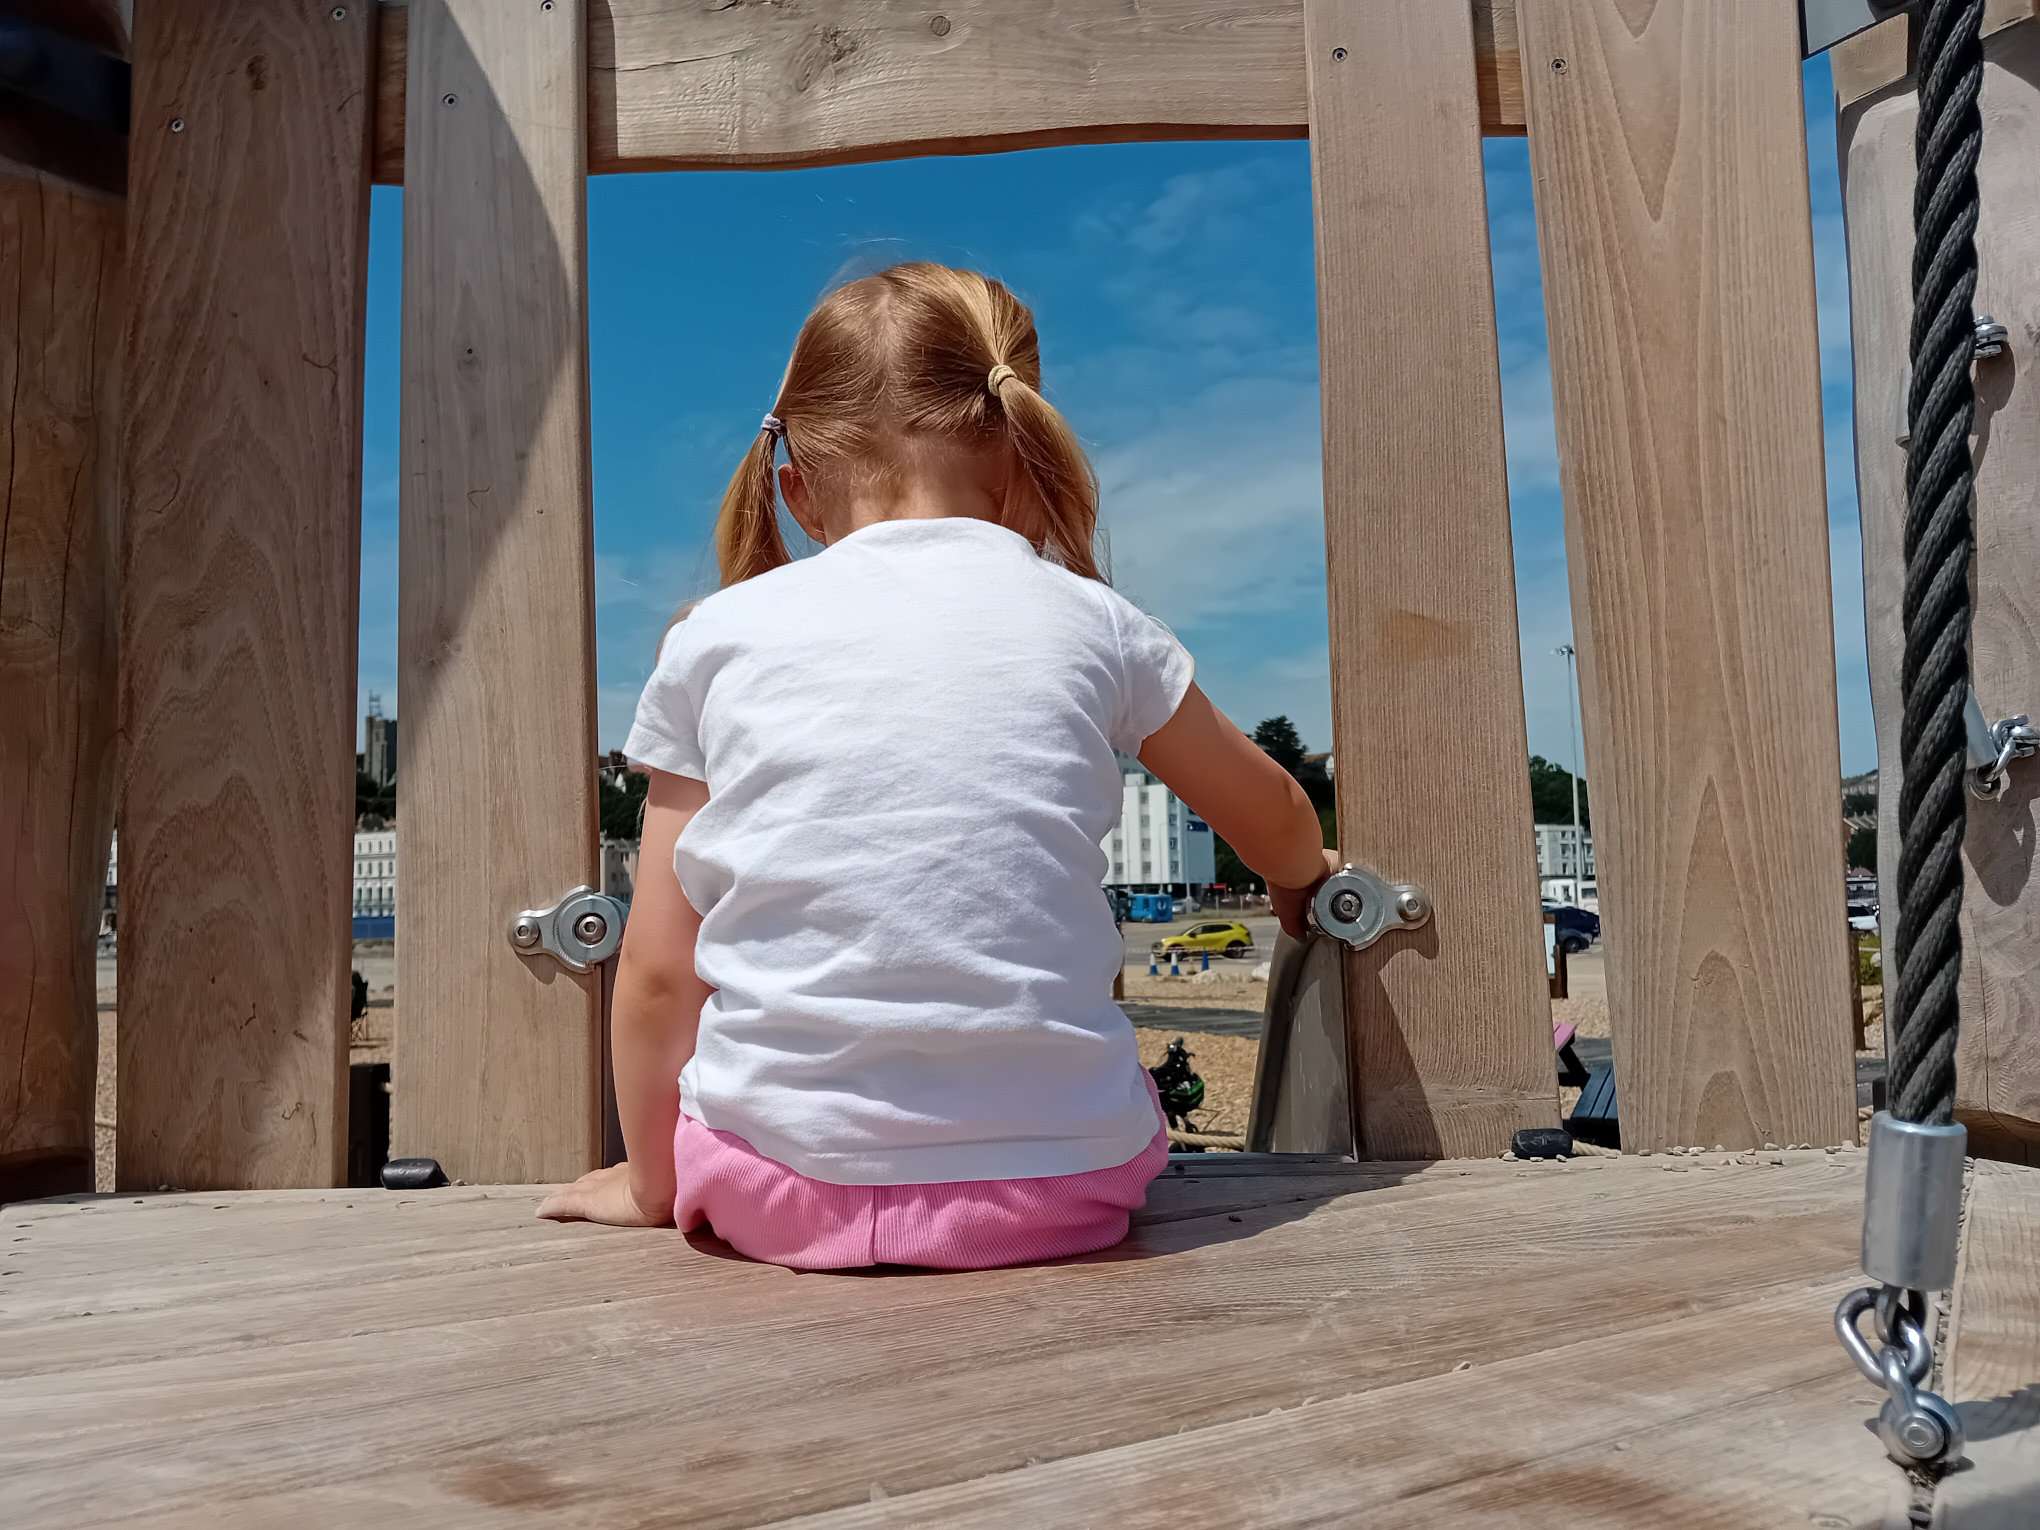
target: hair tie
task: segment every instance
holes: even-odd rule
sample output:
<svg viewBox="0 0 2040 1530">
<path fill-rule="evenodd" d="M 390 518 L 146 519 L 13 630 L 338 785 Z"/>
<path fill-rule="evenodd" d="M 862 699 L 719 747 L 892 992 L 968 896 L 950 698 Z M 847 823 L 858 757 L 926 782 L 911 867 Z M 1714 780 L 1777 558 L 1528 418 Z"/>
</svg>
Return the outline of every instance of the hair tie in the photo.
<svg viewBox="0 0 2040 1530">
<path fill-rule="evenodd" d="M 762 418 L 760 429 L 770 434 L 777 440 L 783 441 L 786 436 L 786 427 L 783 421 L 775 414 L 767 412 Z"/>
<path fill-rule="evenodd" d="M 993 367 L 989 372 L 987 382 L 988 391 L 1003 402 L 1001 391 L 1006 382 L 1015 378 L 1019 375 L 1013 367 L 1007 364 L 1001 363 Z"/>
</svg>

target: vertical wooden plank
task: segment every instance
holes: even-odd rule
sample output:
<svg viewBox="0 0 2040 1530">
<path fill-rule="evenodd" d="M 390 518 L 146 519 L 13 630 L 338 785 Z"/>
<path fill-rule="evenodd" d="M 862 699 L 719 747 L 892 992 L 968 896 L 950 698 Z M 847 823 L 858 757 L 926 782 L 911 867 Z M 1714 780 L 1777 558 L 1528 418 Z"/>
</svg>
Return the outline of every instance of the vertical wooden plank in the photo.
<svg viewBox="0 0 2040 1530">
<path fill-rule="evenodd" d="M 438 1158 L 451 1176 L 478 1182 L 562 1180 L 595 1165 L 601 1152 L 599 980 L 512 951 L 505 932 L 517 910 L 545 906 L 597 875 L 585 286 L 586 22 L 583 0 L 510 6 L 491 0 L 420 0 L 411 6 L 406 153 L 401 551 L 402 709 L 398 984 L 403 1006 L 394 1074 L 393 1150 Z"/>
<path fill-rule="evenodd" d="M 1328 576 L 1339 819 L 1346 854 L 1387 877 L 1422 884 L 1433 897 L 1434 920 L 1412 936 L 1393 935 L 1348 961 L 1347 1011 L 1361 1156 L 1401 1159 L 1497 1155 L 1520 1127 L 1556 1124 L 1557 1098 L 1534 857 L 1472 27 L 1466 0 L 1305 0 L 1318 273 Z"/>
<path fill-rule="evenodd" d="M 1846 987 L 1834 946 L 1845 921 L 1837 813 L 1839 770 L 1814 287 L 1795 0 L 1523 0 L 1520 14 L 1587 748 L 1608 948 L 1607 974 L 1626 1148 L 1853 1142 L 1855 1119 Z"/>
<path fill-rule="evenodd" d="M 1977 471 L 1972 668 L 1980 699 L 1991 718 L 2018 712 L 2040 715 L 2040 377 L 2040 293 L 2031 276 L 2040 257 L 2040 21 L 2029 21 L 1991 35 L 1985 44 L 1977 312 L 1993 314 L 2011 333 L 2007 353 L 1977 364 L 1978 426 L 1973 443 Z M 1905 451 L 1895 441 L 1904 410 L 1909 328 L 1916 95 L 1909 87 L 1879 94 L 1839 112 L 1838 130 L 1848 224 L 1857 410 L 1856 467 L 1862 520 L 1869 664 L 1879 752 L 1879 858 L 1887 941 L 1898 910 L 1892 891 L 1899 849 L 1896 810 L 1904 773 L 1899 743 Z M 2032 852 L 2040 826 L 2040 764 L 2015 764 L 2008 791 L 1996 802 L 1969 801 L 1956 1107 L 1979 1154 L 2040 1163 L 2040 883 Z"/>
<path fill-rule="evenodd" d="M 0 395 L 9 401 L 0 436 L 6 507 L 0 514 L 0 1200 L 92 1190 L 97 1039 L 94 961 L 113 811 L 118 548 L 118 342 L 124 310 L 123 209 L 119 202 L 28 171 L 0 172 L 0 247 L 8 251 L 7 279 L 0 283 Z"/>
<path fill-rule="evenodd" d="M 150 0 L 137 15 L 128 233 L 132 306 L 125 350 L 127 507 L 122 594 L 121 989 L 117 1177 L 122 1187 L 265 1187 L 339 1184 L 344 1170 L 360 460 L 374 6 L 317 0 Z"/>
</svg>

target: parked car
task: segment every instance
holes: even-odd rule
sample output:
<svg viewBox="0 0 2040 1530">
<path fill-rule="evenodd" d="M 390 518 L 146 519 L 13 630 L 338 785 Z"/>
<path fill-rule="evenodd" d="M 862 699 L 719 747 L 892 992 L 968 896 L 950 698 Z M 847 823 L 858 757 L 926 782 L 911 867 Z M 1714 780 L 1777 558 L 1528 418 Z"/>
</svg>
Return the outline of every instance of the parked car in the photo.
<svg viewBox="0 0 2040 1530">
<path fill-rule="evenodd" d="M 1851 929 L 1862 933 L 1878 931 L 1880 908 L 1878 900 L 1874 897 L 1864 898 L 1850 897 L 1847 902 L 1848 923 Z"/>
<path fill-rule="evenodd" d="M 1157 942 L 1155 948 L 1156 952 L 1209 950 L 1235 958 L 1244 957 L 1253 947 L 1253 934 L 1242 924 L 1235 921 L 1220 921 L 1194 926 L 1190 929 Z"/>
<path fill-rule="evenodd" d="M 1544 900 L 1543 909 L 1553 915 L 1556 944 L 1569 955 L 1576 955 L 1585 951 L 1600 934 L 1601 923 L 1598 915 L 1572 906 Z"/>
</svg>

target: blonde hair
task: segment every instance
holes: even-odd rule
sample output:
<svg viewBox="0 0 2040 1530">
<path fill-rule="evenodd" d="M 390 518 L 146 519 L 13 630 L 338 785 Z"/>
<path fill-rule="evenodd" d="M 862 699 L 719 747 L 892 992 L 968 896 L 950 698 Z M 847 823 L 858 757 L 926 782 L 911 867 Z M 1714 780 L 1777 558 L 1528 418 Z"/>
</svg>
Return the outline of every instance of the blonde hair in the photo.
<svg viewBox="0 0 2040 1530">
<path fill-rule="evenodd" d="M 1004 285 L 979 273 L 909 262 L 847 284 L 822 298 L 800 330 L 777 400 L 725 492 L 716 531 L 717 555 L 725 588 L 790 561 L 778 523 L 774 460 L 780 430 L 803 474 L 816 485 L 891 481 L 911 455 L 934 445 L 985 452 L 1010 441 L 1039 501 L 1033 525 L 1014 525 L 1043 555 L 1085 577 L 1101 578 L 1092 547 L 1097 517 L 1097 485 L 1093 469 L 1066 420 L 1040 393 L 1039 343 L 1032 314 Z"/>
</svg>

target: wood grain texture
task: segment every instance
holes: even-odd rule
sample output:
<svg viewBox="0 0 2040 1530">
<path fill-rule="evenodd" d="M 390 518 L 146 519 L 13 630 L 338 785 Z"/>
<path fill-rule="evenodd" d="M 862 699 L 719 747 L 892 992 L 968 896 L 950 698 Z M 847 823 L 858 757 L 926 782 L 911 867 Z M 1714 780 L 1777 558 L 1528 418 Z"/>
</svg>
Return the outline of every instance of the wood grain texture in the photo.
<svg viewBox="0 0 2040 1530">
<path fill-rule="evenodd" d="M 353 764 L 372 8 L 295 0 L 153 0 L 137 17 L 128 235 L 132 304 L 125 349 L 127 504 L 122 594 L 121 989 L 117 1171 L 120 1184 L 242 1187 L 335 1184 L 344 1166 Z"/>
<path fill-rule="evenodd" d="M 2013 336 L 2007 354 L 1978 364 L 1976 539 L 1973 570 L 1972 674 L 1988 715 L 2040 711 L 2040 370 L 2040 293 L 2031 276 L 2040 253 L 2040 22 L 1998 32 L 1985 43 L 1977 311 L 1998 316 Z M 1898 803 L 1904 775 L 1900 745 L 1905 451 L 1895 443 L 1904 414 L 1909 336 L 1915 94 L 1901 90 L 1843 108 L 1837 122 L 1849 244 L 1855 374 L 1857 483 L 1862 525 L 1868 657 L 1880 772 L 1879 858 L 1888 951 L 1897 912 Z M 2035 832 L 2040 830 L 2040 762 L 2014 765 L 2009 788 L 1997 802 L 1968 801 L 1957 1105 L 1977 1152 L 2026 1160 L 2040 1150 L 2040 876 L 2034 869 Z"/>
<path fill-rule="evenodd" d="M 1967 1189 L 1961 1258 L 1951 1317 L 1952 1347 L 1942 1359 L 1945 1396 L 1956 1405 L 1967 1440 L 1968 1468 L 1941 1480 L 1935 1498 L 1934 1530 L 2029 1530 L 2040 1511 L 2040 1172 L 1981 1160 L 1973 1165 Z"/>
<path fill-rule="evenodd" d="M 14 1526 L 260 1524 L 497 1525 L 540 1511 L 572 1524 L 738 1526 L 833 1510 L 909 1524 L 1006 1523 L 1031 1500 L 1037 1524 L 1340 1524 L 1334 1494 L 1380 1507 L 1390 1525 L 1800 1526 L 1823 1508 L 1868 1527 L 1881 1478 L 1861 1396 L 1823 1318 L 1853 1266 L 1861 1153 L 1756 1162 L 1596 1160 L 1573 1165 L 1229 1165 L 1219 1174 L 1177 1159 L 1120 1249 L 1062 1264 L 967 1274 L 802 1275 L 736 1259 L 711 1238 L 537 1223 L 534 1190 L 276 1193 L 40 1203 L 0 1217 L 0 1477 Z M 1511 1302 L 1498 1323 L 1497 1292 L 1557 1289 L 1564 1300 Z M 1525 1406 L 1560 1385 L 1565 1407 Z"/>
<path fill-rule="evenodd" d="M 589 167 L 592 173 L 737 166 L 790 167 L 1145 139 L 1302 138 L 1307 132 L 1302 0 L 960 0 L 937 5 L 899 0 L 807 0 L 771 5 L 701 5 L 692 0 L 589 0 Z M 1468 0 L 1476 22 L 1483 127 L 1494 134 L 1521 134 L 1523 117 L 1513 0 Z M 377 109 L 376 179 L 396 183 L 404 174 L 407 7 L 386 2 Z"/>
<path fill-rule="evenodd" d="M 1343 852 L 1392 881 L 1421 884 L 1432 898 L 1433 921 L 1410 936 L 1395 934 L 1348 958 L 1346 1004 L 1361 1156 L 1383 1158 L 1499 1155 L 1520 1127 L 1557 1125 L 1557 1102 L 1528 785 L 1519 763 L 1527 755 L 1480 132 L 1475 107 L 1471 27 L 1463 0 L 1408 0 L 1391 7 L 1354 0 L 1308 0 L 1305 25 L 1311 88 L 1333 714 Z M 1441 769 L 1436 740 L 1454 739 L 1452 766 Z M 1453 342 L 1437 339 L 1447 314 Z"/>
<path fill-rule="evenodd" d="M 1520 13 L 1526 56 L 1565 63 L 1527 71 L 1526 82 L 1589 779 L 1595 783 L 1595 826 L 1624 1148 L 1853 1142 L 1855 1122 L 1846 977 L 1835 946 L 1845 921 L 1836 802 L 1840 775 L 1814 283 L 1794 0 L 1524 0 Z"/>
<path fill-rule="evenodd" d="M 599 980 L 514 951 L 505 936 L 513 916 L 597 881 L 585 247 L 585 18 L 581 0 L 509 8 L 490 0 L 424 0 L 412 7 L 404 246 L 400 532 L 400 860 L 406 893 L 397 911 L 397 985 L 405 1000 L 394 1065 L 392 1153 L 439 1158 L 450 1176 L 478 1182 L 568 1180 L 599 1162 Z"/>
<path fill-rule="evenodd" d="M 96 1020 L 94 940 L 100 921 L 115 785 L 117 565 L 119 549 L 118 353 L 124 303 L 124 210 L 116 203 L 35 175 L 0 174 L 0 243 L 10 254 L 0 292 L 0 393 L 9 403 L 0 431 L 0 471 L 7 487 L 0 515 L 0 1199 L 91 1188 Z"/>
</svg>

